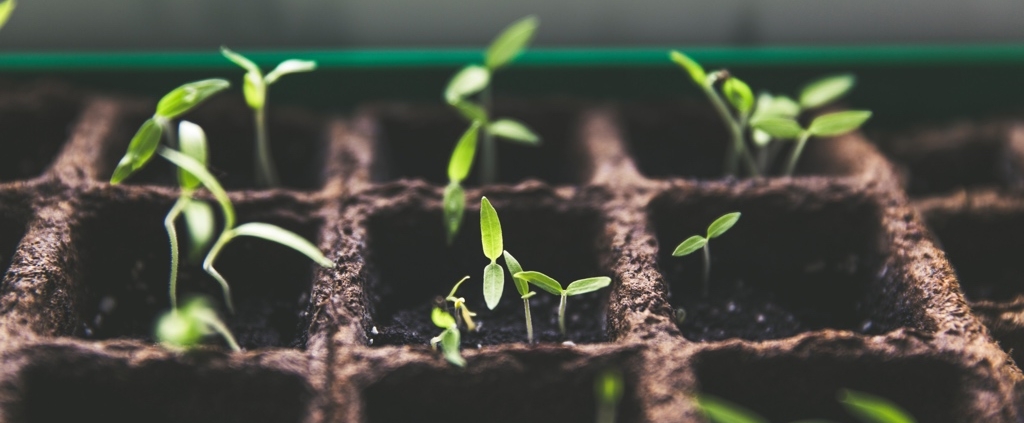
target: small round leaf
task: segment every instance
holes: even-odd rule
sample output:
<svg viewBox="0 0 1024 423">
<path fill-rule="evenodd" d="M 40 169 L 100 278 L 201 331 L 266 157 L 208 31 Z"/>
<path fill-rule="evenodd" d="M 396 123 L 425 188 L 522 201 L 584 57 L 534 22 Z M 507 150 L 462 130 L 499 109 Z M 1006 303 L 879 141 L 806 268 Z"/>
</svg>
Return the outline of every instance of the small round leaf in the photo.
<svg viewBox="0 0 1024 423">
<path fill-rule="evenodd" d="M 712 239 L 717 237 L 723 234 L 735 225 L 741 216 L 741 212 L 732 212 L 734 213 L 729 213 L 722 216 L 717 219 L 708 227 L 707 238 Z"/>
<path fill-rule="evenodd" d="M 854 130 L 858 128 L 866 122 L 871 116 L 873 112 L 867 111 L 843 111 L 823 115 L 818 117 L 813 120 L 808 130 L 812 134 L 816 136 L 828 137 L 841 135 Z"/>
<path fill-rule="evenodd" d="M 723 91 L 727 99 L 733 107 L 741 113 L 745 115 L 752 110 L 754 103 L 754 97 L 751 89 L 744 81 L 734 77 L 730 77 L 723 85 Z"/>
<path fill-rule="evenodd" d="M 685 240 L 677 246 L 672 255 L 675 256 L 684 256 L 692 253 L 704 247 L 708 240 L 699 235 L 694 235 Z"/>
<path fill-rule="evenodd" d="M 456 321 L 449 313 L 438 307 L 434 307 L 431 314 L 431 319 L 434 324 L 438 327 L 443 329 L 447 329 L 456 325 Z"/>
</svg>

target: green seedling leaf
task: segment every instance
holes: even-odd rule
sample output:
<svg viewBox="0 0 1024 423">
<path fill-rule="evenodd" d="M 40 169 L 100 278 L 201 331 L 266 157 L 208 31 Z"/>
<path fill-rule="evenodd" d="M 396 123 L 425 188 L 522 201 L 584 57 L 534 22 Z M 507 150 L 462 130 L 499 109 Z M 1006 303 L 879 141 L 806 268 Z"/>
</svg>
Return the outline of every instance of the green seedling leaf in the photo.
<svg viewBox="0 0 1024 423">
<path fill-rule="evenodd" d="M 709 239 L 715 238 L 723 234 L 735 225 L 741 216 L 741 212 L 732 212 L 724 215 L 715 220 L 708 228 L 707 237 Z"/>
<path fill-rule="evenodd" d="M 245 236 L 256 237 L 275 242 L 295 250 L 305 255 L 322 267 L 331 268 L 335 267 L 334 263 L 326 257 L 323 254 L 316 246 L 301 236 L 295 233 L 275 225 L 265 223 L 253 222 L 241 225 L 231 230 L 232 237 Z"/>
<path fill-rule="evenodd" d="M 484 272 L 483 289 L 485 302 L 488 308 L 492 310 L 497 306 L 503 293 L 504 281 L 504 270 L 497 264 L 492 262 L 485 267 Z"/>
<path fill-rule="evenodd" d="M 266 84 L 263 78 L 260 74 L 250 73 L 245 73 L 243 80 L 243 92 L 248 106 L 253 109 L 260 109 L 264 107 L 266 102 Z"/>
<path fill-rule="evenodd" d="M 801 108 L 797 103 L 788 97 L 784 96 L 773 96 L 767 93 L 762 93 L 758 98 L 756 107 L 755 108 L 754 119 L 766 117 L 782 117 L 795 118 L 800 114 Z"/>
<path fill-rule="evenodd" d="M 456 145 L 449 161 L 448 172 L 449 181 L 457 183 L 462 181 L 468 176 L 474 160 L 477 144 L 480 122 L 474 122 L 462 136 Z"/>
<path fill-rule="evenodd" d="M 522 123 L 509 119 L 500 119 L 487 126 L 487 131 L 493 135 L 526 144 L 531 145 L 536 145 L 540 143 L 540 138 Z"/>
<path fill-rule="evenodd" d="M 459 329 L 452 327 L 442 333 L 441 344 L 446 360 L 452 364 L 460 367 L 464 367 L 466 363 L 459 350 L 461 342 Z"/>
<path fill-rule="evenodd" d="M 486 197 L 482 197 L 481 201 L 480 218 L 482 243 L 484 255 L 493 262 L 497 260 L 502 254 L 503 250 L 503 242 L 500 221 L 496 211 Z"/>
<path fill-rule="evenodd" d="M 565 290 L 565 295 L 572 296 L 593 292 L 606 287 L 611 284 L 611 279 L 608 277 L 593 277 L 574 281 L 568 285 Z"/>
<path fill-rule="evenodd" d="M 615 405 L 619 403 L 624 393 L 624 386 L 622 373 L 614 369 L 608 369 L 601 374 L 595 381 L 595 395 L 602 403 Z"/>
<path fill-rule="evenodd" d="M 186 348 L 198 345 L 204 336 L 215 333 L 219 334 L 228 344 L 233 351 L 242 351 L 226 326 L 220 319 L 206 300 L 200 297 L 191 300 L 181 308 L 169 311 L 160 318 L 158 322 L 155 335 L 158 340 L 166 345 Z"/>
<path fill-rule="evenodd" d="M 791 118 L 783 117 L 763 117 L 755 120 L 750 124 L 757 130 L 762 131 L 772 137 L 780 139 L 794 139 L 798 138 L 803 134 L 804 130 L 797 121 Z"/>
<path fill-rule="evenodd" d="M 563 290 L 560 284 L 552 278 L 540 272 L 532 271 L 527 271 L 525 272 L 519 272 L 513 275 L 513 277 L 523 279 L 545 291 L 555 295 L 562 295 Z"/>
<path fill-rule="evenodd" d="M 208 79 L 185 84 L 171 91 L 160 100 L 157 106 L 155 117 L 171 120 L 189 111 L 203 102 L 213 95 L 228 88 L 231 84 L 227 81 L 222 79 Z"/>
<path fill-rule="evenodd" d="M 453 287 L 446 299 L 449 298 L 453 298 L 461 284 L 467 280 L 470 279 L 470 276 L 465 276 L 457 282 Z"/>
<path fill-rule="evenodd" d="M 179 125 L 178 136 L 180 151 L 184 154 L 192 158 L 205 167 L 207 164 L 207 142 L 205 133 L 200 126 L 188 121 L 181 121 Z M 196 189 L 202 184 L 197 178 L 186 171 L 179 168 L 179 183 L 182 189 Z"/>
<path fill-rule="evenodd" d="M 697 400 L 698 406 L 708 419 L 713 423 L 768 423 L 768 421 L 750 410 L 728 401 L 709 395 L 700 395 Z"/>
<path fill-rule="evenodd" d="M 213 239 L 215 228 L 215 223 L 213 209 L 208 203 L 197 200 L 191 200 L 185 206 L 182 211 L 189 235 L 190 243 L 190 255 L 191 259 L 196 260 L 200 258 L 203 251 L 209 246 Z"/>
<path fill-rule="evenodd" d="M 515 275 L 524 271 L 518 261 L 506 250 L 503 253 L 506 265 L 510 275 Z M 530 293 L 529 289 L 528 282 L 522 279 L 513 276 L 513 281 L 520 295 L 525 296 Z"/>
<path fill-rule="evenodd" d="M 6 0 L 0 3 L 0 28 L 5 26 L 16 6 L 16 0 Z"/>
<path fill-rule="evenodd" d="M 443 202 L 444 219 L 447 232 L 447 241 L 450 245 L 458 233 L 463 217 L 465 206 L 465 192 L 459 183 L 451 183 L 445 188 Z"/>
<path fill-rule="evenodd" d="M 539 21 L 536 17 L 531 15 L 521 19 L 513 23 L 509 26 L 500 34 L 496 38 L 490 45 L 485 54 L 485 64 L 490 70 L 495 70 L 510 63 L 529 43 L 539 25 Z"/>
<path fill-rule="evenodd" d="M 860 420 L 865 423 L 916 423 L 915 419 L 907 412 L 890 401 L 880 397 L 861 392 L 850 390 L 840 390 L 839 399 L 850 413 L 854 415 Z"/>
<path fill-rule="evenodd" d="M 755 128 L 752 132 L 752 139 L 755 145 L 759 147 L 764 147 L 768 145 L 772 140 L 772 136 L 766 132 Z"/>
<path fill-rule="evenodd" d="M 855 84 L 855 77 L 851 74 L 843 74 L 825 77 L 814 81 L 806 85 L 802 90 L 800 96 L 800 105 L 806 109 L 811 109 L 820 107 L 830 103 L 846 95 Z"/>
<path fill-rule="evenodd" d="M 314 61 L 295 59 L 290 59 L 283 61 L 264 78 L 267 85 L 273 84 L 284 75 L 291 74 L 309 72 L 316 70 L 318 64 Z"/>
<path fill-rule="evenodd" d="M 252 61 L 242 55 L 231 50 L 225 46 L 221 46 L 221 54 L 232 62 L 241 67 L 249 73 L 263 76 L 259 67 Z"/>
<path fill-rule="evenodd" d="M 678 51 L 670 51 L 670 59 L 685 69 L 695 83 L 699 86 L 704 86 L 706 83 L 707 76 L 705 71 L 701 65 L 686 55 Z"/>
<path fill-rule="evenodd" d="M 744 115 L 748 114 L 752 110 L 754 103 L 754 97 L 752 91 L 748 85 L 738 78 L 730 77 L 723 85 L 723 91 L 727 99 L 734 108 Z"/>
<path fill-rule="evenodd" d="M 456 319 L 447 312 L 438 307 L 434 307 L 431 314 L 431 319 L 434 324 L 438 327 L 443 329 L 447 329 L 456 326 Z"/>
<path fill-rule="evenodd" d="M 161 126 L 152 118 L 145 121 L 139 129 L 129 144 L 128 149 L 125 155 L 120 161 L 114 171 L 110 181 L 111 184 L 118 184 L 146 165 L 158 149 L 162 131 Z"/>
<path fill-rule="evenodd" d="M 699 235 L 694 235 L 685 240 L 677 246 L 672 255 L 675 256 L 684 256 L 692 253 L 704 247 L 708 240 Z"/>
<path fill-rule="evenodd" d="M 463 117 L 472 122 L 487 122 L 489 119 L 487 111 L 484 108 L 477 104 L 464 99 L 460 99 L 453 104 L 453 105 Z"/>
<path fill-rule="evenodd" d="M 184 169 L 201 181 L 203 185 L 217 200 L 221 207 L 224 214 L 225 223 L 225 227 L 229 228 L 234 226 L 235 218 L 234 208 L 226 192 L 213 175 L 209 173 L 205 166 L 188 156 L 171 149 L 164 147 L 158 148 L 158 153 L 173 164 Z"/>
<path fill-rule="evenodd" d="M 858 128 L 862 125 L 872 116 L 872 112 L 868 111 L 842 111 L 823 115 L 818 117 L 813 120 L 808 129 L 810 133 L 816 136 L 827 137 L 841 135 L 854 130 Z"/>
<path fill-rule="evenodd" d="M 486 68 L 476 65 L 471 65 L 464 68 L 454 75 L 447 87 L 445 93 L 445 99 L 450 104 L 455 105 L 461 100 L 482 90 L 488 85 L 490 78 L 490 71 Z"/>
</svg>

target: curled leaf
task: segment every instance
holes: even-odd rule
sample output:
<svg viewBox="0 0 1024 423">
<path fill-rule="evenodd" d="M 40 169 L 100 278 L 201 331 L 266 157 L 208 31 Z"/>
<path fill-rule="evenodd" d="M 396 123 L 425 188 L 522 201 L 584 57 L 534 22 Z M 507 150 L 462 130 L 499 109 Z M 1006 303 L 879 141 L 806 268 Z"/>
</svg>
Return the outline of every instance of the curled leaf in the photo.
<svg viewBox="0 0 1024 423">
<path fill-rule="evenodd" d="M 496 38 L 488 48 L 485 54 L 485 64 L 490 70 L 495 70 L 510 63 L 529 43 L 539 25 L 539 21 L 536 17 L 531 15 L 523 18 L 511 24 L 500 34 Z"/>
<path fill-rule="evenodd" d="M 267 85 L 273 84 L 284 75 L 298 73 L 309 72 L 314 71 L 317 67 L 317 63 L 314 61 L 295 59 L 290 59 L 282 62 L 274 69 L 269 73 L 268 73 L 264 79 Z"/>
<path fill-rule="evenodd" d="M 431 314 L 431 319 L 434 324 L 438 327 L 443 329 L 447 329 L 456 325 L 456 320 L 449 313 L 438 307 L 434 307 Z"/>
<path fill-rule="evenodd" d="M 231 50 L 225 46 L 221 46 L 221 54 L 237 65 L 243 68 L 246 72 L 258 75 L 262 75 L 260 68 L 253 62 L 244 56 Z"/>
<path fill-rule="evenodd" d="M 709 239 L 715 238 L 723 234 L 735 225 L 741 216 L 741 212 L 734 212 L 723 215 L 714 221 L 708 226 L 707 237 Z"/>
<path fill-rule="evenodd" d="M 111 184 L 118 184 L 146 165 L 157 150 L 162 133 L 162 129 L 155 119 L 152 118 L 145 121 L 134 136 L 129 145 L 126 153 L 120 161 L 114 171 L 110 181 Z"/>
<path fill-rule="evenodd" d="M 452 364 L 460 367 L 464 367 L 466 363 L 465 359 L 461 356 L 460 351 L 461 339 L 459 330 L 455 327 L 451 327 L 441 334 L 441 346 L 446 360 Z"/>
<path fill-rule="evenodd" d="M 685 240 L 677 246 L 672 255 L 675 256 L 684 256 L 692 253 L 704 247 L 708 240 L 699 235 L 694 235 Z"/>
<path fill-rule="evenodd" d="M 752 110 L 754 103 L 754 98 L 751 88 L 744 82 L 736 77 L 732 77 L 725 81 L 722 88 L 726 98 L 734 108 L 744 115 L 748 114 Z"/>
<path fill-rule="evenodd" d="M 244 75 L 243 82 L 243 92 L 247 105 L 253 109 L 260 109 L 265 106 L 266 98 L 266 84 L 261 75 L 251 72 Z"/>
<path fill-rule="evenodd" d="M 678 51 L 670 51 L 671 60 L 681 66 L 690 76 L 693 81 L 699 86 L 705 86 L 707 77 L 706 73 L 702 66 L 688 56 Z"/>
</svg>

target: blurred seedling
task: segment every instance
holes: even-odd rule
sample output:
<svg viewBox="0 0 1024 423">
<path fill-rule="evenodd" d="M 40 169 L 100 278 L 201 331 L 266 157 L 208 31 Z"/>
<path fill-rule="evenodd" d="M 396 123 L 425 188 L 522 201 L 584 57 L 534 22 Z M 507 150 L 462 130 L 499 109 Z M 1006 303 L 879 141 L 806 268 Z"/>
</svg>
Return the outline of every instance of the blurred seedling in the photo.
<svg viewBox="0 0 1024 423">
<path fill-rule="evenodd" d="M 759 119 L 753 122 L 753 127 L 775 138 L 783 140 L 797 140 L 785 167 L 785 176 L 792 176 L 801 154 L 807 142 L 812 136 L 823 137 L 832 137 L 842 135 L 857 129 L 867 121 L 873 114 L 869 111 L 841 111 L 822 115 L 815 118 L 807 128 L 803 128 L 795 118 L 779 117 L 767 117 Z"/>
<path fill-rule="evenodd" d="M 442 333 L 430 340 L 431 348 L 437 349 L 439 344 L 446 360 L 452 364 L 460 367 L 464 367 L 466 363 L 464 358 L 460 355 L 460 347 L 461 341 L 460 334 L 456 320 L 447 312 L 436 306 L 432 311 L 431 318 L 433 323 L 438 327 L 444 329 Z"/>
<path fill-rule="evenodd" d="M 847 410 L 851 414 L 863 423 L 916 423 L 915 419 L 906 411 L 889 400 L 873 395 L 851 390 L 844 389 L 839 391 L 838 399 Z M 767 419 L 748 409 L 732 402 L 710 395 L 702 394 L 697 396 L 697 405 L 709 423 L 768 423 Z M 835 423 L 830 419 L 805 419 L 794 423 Z"/>
<path fill-rule="evenodd" d="M 677 246 L 672 255 L 678 257 L 689 255 L 699 249 L 703 249 L 704 256 L 703 279 L 703 296 L 706 298 L 709 294 L 709 286 L 711 263 L 709 241 L 714 238 L 719 237 L 734 226 L 741 216 L 740 212 L 734 212 L 723 215 L 711 223 L 708 228 L 705 236 L 695 235 L 688 238 Z M 685 317 L 685 312 L 680 316 L 676 315 L 679 322 Z"/>
<path fill-rule="evenodd" d="M 457 234 L 462 221 L 466 202 L 465 193 L 461 183 L 468 175 L 471 169 L 476 149 L 480 122 L 474 120 L 466 132 L 460 138 L 451 156 L 448 168 L 449 183 L 444 190 L 443 199 L 443 210 L 447 241 L 450 246 Z"/>
<path fill-rule="evenodd" d="M 16 0 L 5 0 L 0 3 L 0 28 L 4 27 L 8 21 L 11 15 L 16 7 Z"/>
<path fill-rule="evenodd" d="M 221 47 L 222 55 L 247 71 L 243 79 L 243 91 L 247 104 L 254 112 L 254 118 L 256 135 L 255 146 L 255 178 L 257 185 L 265 187 L 280 187 L 280 180 L 274 164 L 269 143 L 266 116 L 268 88 L 283 76 L 288 74 L 310 72 L 316 69 L 317 65 L 315 61 L 311 61 L 296 59 L 285 60 L 265 76 L 258 66 L 247 58 L 225 47 Z"/>
<path fill-rule="evenodd" d="M 563 289 L 561 284 L 552 278 L 542 273 L 534 271 L 526 271 L 515 273 L 512 277 L 521 278 L 538 287 L 543 290 L 560 297 L 558 316 L 559 329 L 562 335 L 566 336 L 565 321 L 565 314 L 567 297 L 584 294 L 596 291 L 606 287 L 611 284 L 611 279 L 607 277 L 594 277 L 578 280 L 571 283 Z"/>
<path fill-rule="evenodd" d="M 220 335 L 233 351 L 241 351 L 240 347 L 226 326 L 205 298 L 198 297 L 189 300 L 181 308 L 173 308 L 162 315 L 159 319 L 156 327 L 155 336 L 158 341 L 173 348 L 189 349 L 198 346 L 206 336 L 214 334 Z"/>
<path fill-rule="evenodd" d="M 530 290 L 528 282 L 524 279 L 515 277 L 515 275 L 524 271 L 518 261 L 506 250 L 503 254 L 505 259 L 506 266 L 509 272 L 513 277 L 514 284 L 524 303 L 524 313 L 528 339 L 528 343 L 533 343 L 533 332 L 532 319 L 529 299 L 537 293 Z"/>
<path fill-rule="evenodd" d="M 616 369 L 607 369 L 599 375 L 595 380 L 595 395 L 597 404 L 596 423 L 615 423 L 619 404 L 622 398 L 624 391 L 624 385 L 621 372 Z"/>
<path fill-rule="evenodd" d="M 465 298 L 455 296 L 458 289 L 462 283 L 471 277 L 466 276 L 456 283 L 449 294 L 445 299 L 447 302 L 451 302 L 453 305 L 457 326 L 461 326 L 463 322 L 469 331 L 475 331 L 477 326 L 471 318 L 476 316 L 476 313 L 471 312 L 465 305 Z"/>
</svg>

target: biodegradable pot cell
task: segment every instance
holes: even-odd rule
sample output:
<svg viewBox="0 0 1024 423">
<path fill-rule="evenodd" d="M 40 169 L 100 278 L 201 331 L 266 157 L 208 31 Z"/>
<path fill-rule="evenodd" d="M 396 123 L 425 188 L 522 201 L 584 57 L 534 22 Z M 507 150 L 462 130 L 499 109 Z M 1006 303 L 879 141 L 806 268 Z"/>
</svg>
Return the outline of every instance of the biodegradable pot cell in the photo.
<svg viewBox="0 0 1024 423">
<path fill-rule="evenodd" d="M 76 120 L 81 114 L 85 96 L 65 84 L 52 81 L 45 81 L 16 86 L 8 82 L 4 83 L 4 97 L 0 102 L 0 146 L 4 146 L 4 152 L 0 157 L 0 183 L 30 179 L 38 176 L 51 165 L 60 150 L 73 131 Z"/>
</svg>

